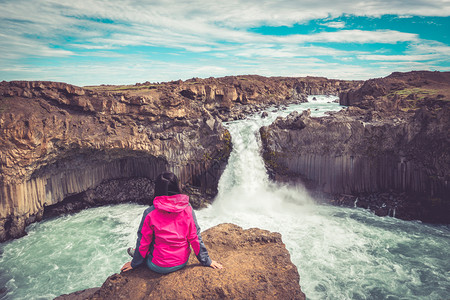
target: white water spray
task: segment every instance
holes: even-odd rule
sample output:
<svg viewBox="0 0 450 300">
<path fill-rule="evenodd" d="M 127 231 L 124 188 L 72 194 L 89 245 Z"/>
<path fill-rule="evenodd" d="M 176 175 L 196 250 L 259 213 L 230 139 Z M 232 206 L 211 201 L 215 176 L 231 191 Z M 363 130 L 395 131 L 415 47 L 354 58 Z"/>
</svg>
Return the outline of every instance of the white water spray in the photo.
<svg viewBox="0 0 450 300">
<path fill-rule="evenodd" d="M 259 132 L 259 128 L 270 124 L 279 116 L 285 116 L 296 110 L 301 111 L 307 109 L 312 109 L 312 116 L 321 116 L 327 111 L 340 109 L 339 105 L 331 102 L 334 98 L 326 96 L 309 96 L 310 103 L 290 106 L 281 110 L 269 110 L 267 118 L 261 118 L 256 114 L 245 120 L 231 122 L 226 125 L 232 136 L 233 148 L 227 167 L 219 182 L 219 194 L 212 207 L 216 210 L 213 214 L 218 214 L 220 209 L 223 213 L 230 212 L 255 211 L 272 217 L 275 212 L 285 213 L 286 211 L 299 210 L 299 205 L 304 206 L 301 211 L 313 203 L 307 192 L 300 187 L 296 188 L 289 188 L 270 181 L 262 158 L 260 154 L 261 144 Z"/>
<path fill-rule="evenodd" d="M 223 174 L 219 183 L 219 194 L 212 207 L 214 211 L 210 212 L 214 215 L 223 213 L 228 214 L 234 214 L 242 212 L 256 212 L 260 215 L 273 216 L 274 213 L 280 212 L 284 212 L 284 207 L 289 205 L 289 201 L 299 204 L 305 204 L 312 203 L 306 193 L 279 186 L 277 184 L 270 182 L 262 158 L 259 153 L 260 149 L 259 129 L 262 125 L 261 119 L 251 119 L 243 121 L 227 124 L 233 138 L 233 149 L 226 169 Z"/>
</svg>

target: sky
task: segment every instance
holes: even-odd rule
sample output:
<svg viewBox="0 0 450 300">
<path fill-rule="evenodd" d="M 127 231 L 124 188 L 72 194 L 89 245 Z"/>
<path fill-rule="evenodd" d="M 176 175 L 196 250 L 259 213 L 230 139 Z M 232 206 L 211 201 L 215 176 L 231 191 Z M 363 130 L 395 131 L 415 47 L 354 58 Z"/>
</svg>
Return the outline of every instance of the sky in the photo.
<svg viewBox="0 0 450 300">
<path fill-rule="evenodd" d="M 161 0 L 157 1 L 115 0 L 0 0 L 0 80 L 44 80 L 64 82 L 80 86 L 106 84 L 130 84 L 146 82 L 162 82 L 197 77 L 202 78 L 254 74 L 265 76 L 321 76 L 338 79 L 362 80 L 386 76 L 395 71 L 427 70 L 450 71 L 450 0 L 367 0 L 361 1 L 337 0 L 272 0 L 228 0 L 224 1 L 202 0 Z"/>
</svg>

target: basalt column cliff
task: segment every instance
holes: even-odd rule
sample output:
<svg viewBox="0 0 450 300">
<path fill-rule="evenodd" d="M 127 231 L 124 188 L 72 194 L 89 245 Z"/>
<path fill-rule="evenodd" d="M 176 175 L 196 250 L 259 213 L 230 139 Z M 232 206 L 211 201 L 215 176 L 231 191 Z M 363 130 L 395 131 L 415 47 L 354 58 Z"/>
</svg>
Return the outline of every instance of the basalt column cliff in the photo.
<svg viewBox="0 0 450 300">
<path fill-rule="evenodd" d="M 419 219 L 429 222 L 450 223 L 450 217 L 450 104 L 450 72 L 424 72 L 395 73 L 385 78 L 375 79 L 367 81 L 360 87 L 341 93 L 340 98 L 341 104 L 350 105 L 349 109 L 321 118 L 312 118 L 307 110 L 302 113 L 294 113 L 285 118 L 279 118 L 272 125 L 261 129 L 265 162 L 273 177 L 277 179 L 301 179 L 317 191 L 326 192 L 325 196 L 333 203 L 359 206 L 370 209 L 381 215 L 388 215 L 406 219 Z"/>
<path fill-rule="evenodd" d="M 12 82 L 1 84 L 1 113 L 0 126 L 1 130 L 0 225 L 0 240 L 22 235 L 27 224 L 42 218 L 44 207 L 49 207 L 64 200 L 72 200 L 90 202 L 150 201 L 152 195 L 151 180 L 164 170 L 171 170 L 178 174 L 182 183 L 195 187 L 203 193 L 215 193 L 219 176 L 227 160 L 231 148 L 229 133 L 222 128 L 221 124 L 205 111 L 200 104 L 181 97 L 175 98 L 156 93 L 147 97 L 121 93 L 96 92 L 61 83 L 41 82 Z"/>
<path fill-rule="evenodd" d="M 149 202 L 153 195 L 153 180 L 161 171 L 170 170 L 178 175 L 186 193 L 191 194 L 192 206 L 197 207 L 217 193 L 217 184 L 231 150 L 231 136 L 222 126 L 222 121 L 242 118 L 246 114 L 270 104 L 288 103 L 305 101 L 305 94 L 312 93 L 336 94 L 360 83 L 318 78 L 268 78 L 257 76 L 241 76 L 235 77 L 196 79 L 157 84 L 145 83 L 128 86 L 100 86 L 81 88 L 63 83 L 47 82 L 0 82 L 0 241 L 24 235 L 25 226 L 42 218 L 44 213 L 49 214 L 73 211 L 95 205 L 128 201 Z"/>
</svg>

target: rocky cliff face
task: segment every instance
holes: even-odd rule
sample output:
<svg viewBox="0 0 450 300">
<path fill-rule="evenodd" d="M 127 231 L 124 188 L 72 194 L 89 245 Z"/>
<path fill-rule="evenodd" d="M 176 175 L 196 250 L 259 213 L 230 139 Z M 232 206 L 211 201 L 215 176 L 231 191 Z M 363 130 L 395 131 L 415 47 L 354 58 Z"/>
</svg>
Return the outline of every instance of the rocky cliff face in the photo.
<svg viewBox="0 0 450 300">
<path fill-rule="evenodd" d="M 81 88 L 63 83 L 49 82 L 0 82 L 0 240 L 22 236 L 26 225 L 42 218 L 45 208 L 46 214 L 53 215 L 80 209 L 94 205 L 127 201 L 149 202 L 152 198 L 154 178 L 164 170 L 170 170 L 177 174 L 196 207 L 201 206 L 206 199 L 212 199 L 217 191 L 217 184 L 231 150 L 231 136 L 222 126 L 222 120 L 243 118 L 245 114 L 270 104 L 304 101 L 306 93 L 325 93 L 336 94 L 359 83 L 319 78 L 268 78 L 257 76 L 240 76 L 223 78 L 195 79 L 157 84 L 145 83 L 128 86 L 101 86 Z"/>
<path fill-rule="evenodd" d="M 290 260 L 290 256 L 281 239 L 280 234 L 258 229 L 251 229 L 245 230 L 233 224 L 220 224 L 202 233 L 203 239 L 211 257 L 223 264 L 224 269 L 218 270 L 201 266 L 193 254 L 192 254 L 186 267 L 179 271 L 166 275 L 157 274 L 144 267 L 127 272 L 110 276 L 99 289 L 92 289 L 58 297 L 59 300 L 96 299 L 306 299 L 299 285 L 299 275 L 297 269 Z"/>
<path fill-rule="evenodd" d="M 27 224 L 41 218 L 45 208 L 65 200 L 85 198 L 94 203 L 104 197 L 98 190 L 100 186 L 115 186 L 109 181 L 129 179 L 128 187 L 138 183 L 138 178 L 154 179 L 163 170 L 172 170 L 178 175 L 182 183 L 195 187 L 204 193 L 215 194 L 218 180 L 227 160 L 231 147 L 230 134 L 200 105 L 182 97 L 176 99 L 160 97 L 139 98 L 133 95 L 105 92 L 99 93 L 61 83 L 43 82 L 13 82 L 0 84 L 1 103 L 0 130 L 1 155 L 0 160 L 0 240 L 22 235 Z M 128 194 L 107 201 L 151 200 L 152 195 L 141 193 L 137 199 L 131 190 L 121 191 Z M 152 188 L 151 183 L 141 184 L 143 193 Z"/>
<path fill-rule="evenodd" d="M 261 129 L 265 161 L 274 178 L 290 177 L 302 179 L 315 189 L 327 193 L 332 202 L 340 204 L 355 205 L 369 208 L 381 215 L 389 215 L 407 219 L 419 219 L 424 221 L 449 223 L 450 199 L 449 171 L 450 163 L 450 138 L 449 134 L 450 122 L 450 99 L 445 96 L 450 89 L 450 79 L 446 84 L 428 79 L 429 85 L 422 84 L 419 90 L 411 86 L 411 82 L 415 83 L 415 78 L 426 78 L 427 74 L 435 78 L 449 77 L 449 73 L 438 73 L 426 72 L 420 76 L 414 71 L 410 77 L 405 74 L 394 74 L 381 80 L 372 80 L 363 84 L 361 88 L 346 93 L 343 99 L 350 99 L 359 106 L 350 107 L 346 110 L 323 118 L 311 118 L 309 112 L 293 113 L 285 119 L 280 118 L 270 126 Z M 365 94 L 364 99 L 350 98 Z M 368 86 L 376 88 L 368 90 Z M 375 90 L 380 92 L 371 94 Z M 428 96 L 421 96 L 426 92 Z"/>
<path fill-rule="evenodd" d="M 213 78 L 201 79 L 195 78 L 185 81 L 177 81 L 160 84 L 142 83 L 132 87 L 134 97 L 147 97 L 151 95 L 163 94 L 172 99 L 183 97 L 203 104 L 204 108 L 214 116 L 222 120 L 231 120 L 244 118 L 246 114 L 270 105 L 307 102 L 306 95 L 319 94 L 325 94 L 336 95 L 349 89 L 359 86 L 362 82 L 354 81 L 335 80 L 319 77 L 294 78 L 290 77 L 265 77 L 253 75 L 245 76 L 232 76 L 220 78 Z M 116 89 L 112 86 L 100 86 L 93 89 L 108 91 Z"/>
</svg>

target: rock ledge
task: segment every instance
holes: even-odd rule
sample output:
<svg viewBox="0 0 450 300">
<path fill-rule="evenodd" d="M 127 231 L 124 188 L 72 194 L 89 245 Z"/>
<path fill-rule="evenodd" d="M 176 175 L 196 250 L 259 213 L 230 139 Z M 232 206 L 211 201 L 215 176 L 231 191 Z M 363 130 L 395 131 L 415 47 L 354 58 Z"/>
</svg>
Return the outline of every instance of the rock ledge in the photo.
<svg viewBox="0 0 450 300">
<path fill-rule="evenodd" d="M 191 254 L 187 267 L 179 271 L 166 275 L 159 275 L 143 267 L 125 273 L 112 275 L 105 282 L 100 289 L 91 289 L 58 297 L 59 300 L 76 299 L 235 299 L 306 299 L 299 285 L 299 276 L 296 266 L 290 261 L 290 255 L 282 241 L 280 234 L 254 228 L 245 230 L 238 226 L 231 224 L 220 224 L 203 232 L 202 235 L 211 257 L 219 261 L 224 265 L 224 269 L 218 270 L 200 266 L 195 257 Z"/>
</svg>

